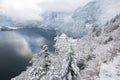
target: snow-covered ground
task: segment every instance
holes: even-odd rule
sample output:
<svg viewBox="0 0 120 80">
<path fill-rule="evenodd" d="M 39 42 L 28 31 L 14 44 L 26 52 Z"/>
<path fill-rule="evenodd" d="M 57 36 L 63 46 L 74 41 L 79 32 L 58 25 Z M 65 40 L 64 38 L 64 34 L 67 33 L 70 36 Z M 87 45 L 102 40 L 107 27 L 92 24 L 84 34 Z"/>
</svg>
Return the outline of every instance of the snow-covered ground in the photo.
<svg viewBox="0 0 120 80">
<path fill-rule="evenodd" d="M 13 80 L 120 80 L 120 27 L 120 1 L 118 0 L 90 0 L 94 2 L 91 2 L 82 7 L 77 8 L 75 11 L 67 13 L 65 12 L 47 12 L 42 15 L 43 19 L 43 21 L 39 22 L 33 21 L 27 22 L 31 24 L 23 23 L 25 24 L 19 23 L 20 26 L 25 27 L 33 28 L 34 27 L 47 29 L 52 28 L 57 31 L 58 35 L 55 37 L 55 41 L 56 41 L 54 46 L 55 48 L 55 52 L 49 52 L 48 46 L 44 46 L 42 50 L 37 54 L 33 54 L 33 59 L 31 60 L 32 66 L 29 67 L 23 72 L 19 75 L 14 78 L 10 79 Z M 0 26 L 0 30 L 10 30 L 21 29 L 18 27 L 4 26 Z M 46 39 L 40 39 L 36 40 L 37 44 L 42 42 Z M 45 38 L 48 40 L 49 35 Z M 32 28 L 31 32 L 34 30 Z M 1 20 L 5 18 L 3 16 L 3 18 Z M 8 22 L 10 21 L 9 19 Z"/>
<path fill-rule="evenodd" d="M 118 15 L 118 16 L 111 20 L 106 24 L 97 28 L 92 29 L 94 30 L 89 31 L 89 33 L 80 39 L 75 39 L 68 37 L 64 34 L 55 38 L 56 42 L 55 46 L 56 50 L 53 54 L 48 51 L 47 47 L 45 47 L 43 51 L 40 52 L 40 54 L 36 54 L 31 61 L 33 64 L 32 66 L 27 68 L 27 70 L 23 72 L 18 76 L 12 79 L 13 80 L 119 80 L 120 78 L 120 64 L 119 66 L 120 58 L 120 15 Z"/>
</svg>

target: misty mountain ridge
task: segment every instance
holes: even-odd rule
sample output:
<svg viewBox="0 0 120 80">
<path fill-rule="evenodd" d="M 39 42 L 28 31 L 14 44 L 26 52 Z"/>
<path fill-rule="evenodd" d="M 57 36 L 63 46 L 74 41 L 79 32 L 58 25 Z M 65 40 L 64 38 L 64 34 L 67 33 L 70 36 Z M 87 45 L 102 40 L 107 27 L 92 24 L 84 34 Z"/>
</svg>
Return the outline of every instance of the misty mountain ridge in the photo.
<svg viewBox="0 0 120 80">
<path fill-rule="evenodd" d="M 118 11 L 117 10 L 113 12 L 111 12 L 112 10 L 111 11 L 112 6 L 113 8 L 120 5 L 118 4 L 115 6 L 114 5 L 116 4 L 112 4 L 110 3 L 115 1 L 111 0 L 113 1 L 109 1 L 105 0 L 106 1 L 98 0 L 100 1 L 96 0 L 90 2 L 84 6 L 76 9 L 75 11 L 71 12 L 46 12 L 41 15 L 43 19 L 42 21 L 31 21 L 19 22 L 15 21 L 15 23 L 13 20 L 6 16 L 0 17 L 0 19 L 8 23 L 5 23 L 5 25 L 20 27 L 29 27 L 27 28 L 34 27 L 38 27 L 46 29 L 50 29 L 51 28 L 55 29 L 58 33 L 58 34 L 65 33 L 67 36 L 75 38 L 79 38 L 85 35 L 91 30 L 98 25 L 103 25 L 109 20 L 116 16 Z M 113 14 L 116 13 L 116 14 L 110 17 L 110 19 L 106 16 L 109 16 L 109 13 Z M 110 6 L 108 7 L 106 7 L 109 2 Z M 109 9 L 108 11 L 106 10 L 105 12 L 105 9 Z M 2 25 L 4 26 L 4 24 Z M 105 16 L 107 17 L 104 17 Z M 106 21 L 103 21 L 104 20 Z"/>
</svg>

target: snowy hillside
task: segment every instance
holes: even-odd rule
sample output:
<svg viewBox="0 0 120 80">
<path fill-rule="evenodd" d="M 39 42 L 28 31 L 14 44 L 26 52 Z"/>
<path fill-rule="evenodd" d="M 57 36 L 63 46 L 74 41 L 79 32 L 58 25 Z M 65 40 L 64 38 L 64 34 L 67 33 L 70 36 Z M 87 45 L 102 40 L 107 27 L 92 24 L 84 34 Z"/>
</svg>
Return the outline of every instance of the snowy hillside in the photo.
<svg viewBox="0 0 120 80">
<path fill-rule="evenodd" d="M 31 61 L 33 64 L 32 66 L 27 68 L 27 70 L 23 72 L 18 76 L 17 77 L 12 79 L 13 80 L 119 80 L 120 78 L 120 64 L 119 66 L 120 58 L 120 26 L 120 15 L 117 16 L 99 29 L 94 28 L 92 31 L 91 31 L 85 36 L 80 39 L 73 39 L 68 37 L 64 34 L 55 38 L 56 42 L 55 46 L 56 50 L 54 54 L 53 54 L 49 52 L 47 47 L 45 46 L 43 51 L 40 52 L 40 54 L 36 54 L 33 58 L 33 60 Z"/>
<path fill-rule="evenodd" d="M 0 16 L 0 25 L 7 24 L 5 25 L 12 24 L 13 21 L 12 21 L 10 17 L 2 15 L 1 13 Z"/>
<path fill-rule="evenodd" d="M 57 27 L 64 23 L 64 19 L 65 17 L 70 15 L 70 13 L 60 12 L 46 12 L 41 16 L 43 16 L 43 20 L 41 25 L 42 27 L 53 28 Z"/>
<path fill-rule="evenodd" d="M 59 32 L 57 33 L 65 33 L 67 36 L 76 38 L 80 37 L 79 38 L 85 35 L 91 30 L 92 30 L 92 28 L 97 26 L 99 25 L 103 25 L 120 13 L 120 11 L 118 7 L 120 6 L 119 0 L 92 0 L 92 1 L 85 5 L 85 6 L 77 8 L 76 10 L 70 13 L 58 12 L 49 12 L 44 14 L 43 18 L 44 18 L 43 22 L 41 22 L 41 26 L 39 27 L 47 28 L 45 27 L 49 28 L 53 28 Z"/>
<path fill-rule="evenodd" d="M 57 33 L 64 33 L 71 37 L 78 38 L 76 37 L 81 37 L 86 34 L 87 34 L 87 33 L 97 21 L 98 16 L 100 12 L 99 10 L 99 6 L 100 6 L 97 1 L 93 1 L 95 2 L 91 2 L 86 5 L 83 7 L 81 7 L 77 9 L 73 12 L 69 13 L 59 12 L 49 12 L 44 14 L 43 17 L 44 19 L 40 26 L 40 27 L 47 28 L 45 27 L 49 28 L 53 28 L 59 32 Z"/>
<path fill-rule="evenodd" d="M 44 46 L 42 51 L 38 54 L 33 55 L 33 59 L 30 61 L 33 63 L 32 66 L 27 68 L 26 71 L 22 72 L 21 74 L 11 80 L 119 80 L 120 78 L 120 64 L 119 66 L 120 60 L 120 13 L 119 9 L 120 3 L 119 5 L 119 0 L 109 0 L 111 1 L 105 0 L 96 0 L 96 1 L 88 3 L 88 4 L 81 8 L 76 9 L 74 13 L 67 14 L 67 15 L 63 13 L 55 13 L 57 12 L 51 13 L 47 13 L 42 16 L 44 16 L 44 20 L 41 25 L 43 25 L 41 27 L 49 28 L 47 27 L 53 28 L 59 32 L 57 33 L 63 33 L 55 38 L 56 42 L 54 46 L 55 46 L 55 53 L 53 53 L 49 52 L 48 46 Z M 77 37 L 82 37 L 80 38 Z M 78 38 L 76 39 L 73 38 Z"/>
</svg>

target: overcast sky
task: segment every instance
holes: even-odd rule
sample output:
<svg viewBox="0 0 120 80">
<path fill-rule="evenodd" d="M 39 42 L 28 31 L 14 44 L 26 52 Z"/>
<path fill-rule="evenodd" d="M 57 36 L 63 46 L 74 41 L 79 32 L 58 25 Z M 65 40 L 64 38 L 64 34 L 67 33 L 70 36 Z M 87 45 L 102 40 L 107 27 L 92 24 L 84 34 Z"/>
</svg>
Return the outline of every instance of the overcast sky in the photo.
<svg viewBox="0 0 120 80">
<path fill-rule="evenodd" d="M 44 12 L 47 11 L 64 11 L 69 12 L 73 11 L 78 7 L 82 6 L 86 4 L 90 1 L 92 0 L 0 0 L 0 13 L 11 17 L 16 20 L 41 20 L 41 17 L 39 15 Z"/>
</svg>

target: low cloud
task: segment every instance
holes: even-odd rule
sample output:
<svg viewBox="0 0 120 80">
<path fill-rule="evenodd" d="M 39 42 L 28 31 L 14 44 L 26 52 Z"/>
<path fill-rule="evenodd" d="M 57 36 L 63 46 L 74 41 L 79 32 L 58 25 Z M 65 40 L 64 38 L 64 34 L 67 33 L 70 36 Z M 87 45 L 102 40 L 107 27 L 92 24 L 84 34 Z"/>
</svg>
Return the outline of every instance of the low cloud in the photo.
<svg viewBox="0 0 120 80">
<path fill-rule="evenodd" d="M 41 16 L 40 15 L 46 11 L 64 11 L 69 12 L 74 11 L 77 7 L 82 6 L 89 2 L 90 1 L 92 0 L 0 0 L 0 14 L 6 15 L 11 17 L 14 20 L 26 21 L 27 20 L 42 20 Z"/>
<path fill-rule="evenodd" d="M 75 10 L 76 8 L 84 6 L 86 4 L 92 0 L 43 0 L 43 2 L 42 0 L 40 4 L 39 4 L 42 9 L 46 11 L 58 11 L 71 12 Z"/>
<path fill-rule="evenodd" d="M 4 15 L 10 16 L 13 20 L 23 20 L 21 21 L 28 20 L 32 20 L 30 19 L 35 20 L 41 20 L 41 16 L 40 18 L 39 13 L 41 13 L 41 9 L 40 9 L 38 5 L 37 7 L 37 3 L 41 1 L 35 0 L 1 0 L 0 7 L 0 13 Z"/>
</svg>

